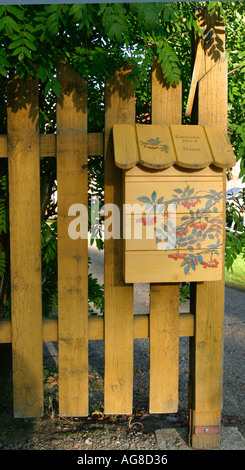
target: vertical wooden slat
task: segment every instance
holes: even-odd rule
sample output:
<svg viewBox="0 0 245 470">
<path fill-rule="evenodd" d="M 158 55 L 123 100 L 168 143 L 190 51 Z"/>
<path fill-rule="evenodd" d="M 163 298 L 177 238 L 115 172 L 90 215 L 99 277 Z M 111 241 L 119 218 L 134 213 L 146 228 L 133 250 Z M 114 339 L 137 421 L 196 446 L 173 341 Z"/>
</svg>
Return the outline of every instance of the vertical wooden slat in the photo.
<svg viewBox="0 0 245 470">
<path fill-rule="evenodd" d="M 41 295 L 41 249 L 40 226 L 40 178 L 38 110 L 38 80 L 29 78 L 22 80 L 15 76 L 10 82 L 8 88 L 8 106 L 7 110 L 8 140 L 9 190 L 10 234 L 11 278 L 11 308 L 12 330 L 13 372 L 13 385 L 14 417 L 30 417 L 41 416 L 43 409 L 43 368 L 42 345 L 42 318 Z"/>
<path fill-rule="evenodd" d="M 87 239 L 72 239 L 68 234 L 68 226 L 75 217 L 68 216 L 69 207 L 74 204 L 82 204 L 87 208 L 87 136 L 86 83 L 68 64 L 61 62 L 58 67 L 58 79 L 62 86 L 61 95 L 57 102 L 57 177 L 58 199 L 58 324 L 59 346 L 59 414 L 65 416 L 83 416 L 88 414 L 88 250 Z M 85 235 L 87 228 L 86 216 L 84 222 L 84 229 Z"/>
<path fill-rule="evenodd" d="M 132 410 L 133 376 L 133 285 L 124 285 L 123 276 L 123 240 L 121 235 L 121 239 L 115 239 L 111 238 L 105 241 L 105 363 L 104 394 L 104 410 L 106 414 L 130 414 Z M 106 83 L 105 96 L 105 198 L 106 204 L 114 204 L 119 207 L 122 215 L 122 171 L 115 166 L 112 135 L 112 127 L 114 123 L 135 124 L 135 106 L 134 93 L 127 78 L 130 71 L 125 66 L 110 77 Z M 122 222 L 120 227 L 122 235 Z"/>
<path fill-rule="evenodd" d="M 150 413 L 165 413 L 176 412 L 178 408 L 178 388 L 179 356 L 179 284 L 156 284 L 150 286 L 150 386 L 149 407 Z M 182 94 L 181 82 L 178 86 L 172 87 L 167 87 L 162 74 L 161 65 L 155 61 L 152 74 L 152 124 L 159 124 L 163 125 L 174 124 L 181 124 Z"/>
<path fill-rule="evenodd" d="M 195 313 L 195 331 L 190 343 L 190 441 L 193 447 L 201 449 L 218 447 L 220 442 L 220 432 L 222 401 L 222 372 L 223 338 L 224 285 L 224 277 L 221 281 L 200 283 L 193 287 L 194 293 L 192 300 L 192 308 Z M 213 41 L 205 45 L 204 66 L 205 74 L 199 83 L 197 100 L 198 108 L 198 125 L 218 125 L 227 126 L 227 63 L 224 57 L 225 41 L 224 29 L 215 16 L 210 19 L 208 12 L 204 9 L 200 15 L 200 22 L 204 27 L 206 21 L 206 30 L 215 31 L 215 35 L 209 34 Z M 223 229 L 225 238 L 225 169 L 224 171 L 223 209 L 224 213 Z M 206 432 L 199 433 L 200 429 L 206 429 Z"/>
</svg>

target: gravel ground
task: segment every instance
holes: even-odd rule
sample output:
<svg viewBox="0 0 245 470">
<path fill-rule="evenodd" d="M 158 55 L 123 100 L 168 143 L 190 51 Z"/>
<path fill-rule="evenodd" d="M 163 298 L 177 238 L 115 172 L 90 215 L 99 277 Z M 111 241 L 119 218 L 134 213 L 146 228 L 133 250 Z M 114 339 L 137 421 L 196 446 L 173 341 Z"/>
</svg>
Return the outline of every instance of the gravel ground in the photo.
<svg viewBox="0 0 245 470">
<path fill-rule="evenodd" d="M 12 414 L 12 406 L 3 405 L 0 411 L 0 450 L 78 450 L 82 451 L 131 450 L 145 450 L 149 451 L 166 450 L 190 450 L 187 444 L 188 384 L 188 369 L 189 343 L 188 338 L 180 338 L 179 383 L 179 408 L 177 414 L 161 415 L 148 415 L 149 373 L 149 341 L 145 339 L 134 340 L 134 386 L 133 397 L 134 407 L 132 416 L 103 416 L 103 405 L 104 341 L 90 341 L 89 346 L 89 416 L 85 418 L 63 418 L 58 416 L 57 397 L 58 388 L 57 375 L 58 358 L 57 343 L 45 343 L 44 354 L 44 366 L 50 370 L 45 379 L 45 413 L 43 417 L 32 419 L 13 419 Z M 225 301 L 224 342 L 224 365 L 223 406 L 220 450 L 245 450 L 245 350 L 244 346 L 245 330 L 244 316 L 245 308 L 245 293 L 231 288 L 226 288 Z M 149 308 L 149 292 L 147 286 L 136 286 L 135 295 L 136 301 L 135 312 L 146 313 Z M 101 280 L 103 261 L 92 253 L 90 253 L 95 263 L 92 268 L 97 276 Z M 188 311 L 189 307 L 187 303 L 182 309 Z"/>
</svg>

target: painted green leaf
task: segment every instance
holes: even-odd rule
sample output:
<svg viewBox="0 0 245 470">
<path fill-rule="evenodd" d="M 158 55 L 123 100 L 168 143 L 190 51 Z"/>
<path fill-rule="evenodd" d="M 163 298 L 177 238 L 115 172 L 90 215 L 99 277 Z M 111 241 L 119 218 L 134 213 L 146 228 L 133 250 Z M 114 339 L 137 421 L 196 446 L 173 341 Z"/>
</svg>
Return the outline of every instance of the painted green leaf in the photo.
<svg viewBox="0 0 245 470">
<path fill-rule="evenodd" d="M 151 196 L 152 200 L 155 201 L 156 199 L 157 194 L 156 191 L 153 191 L 152 195 Z"/>
<path fill-rule="evenodd" d="M 142 196 L 136 199 L 140 201 L 140 202 L 149 203 L 150 202 L 150 198 L 146 196 Z"/>
<path fill-rule="evenodd" d="M 189 265 L 187 265 L 186 267 L 185 265 L 184 272 L 185 275 L 188 274 L 189 270 Z"/>
<path fill-rule="evenodd" d="M 183 191 L 182 190 L 177 188 L 178 189 L 174 189 L 174 190 L 176 193 L 181 194 Z"/>
</svg>

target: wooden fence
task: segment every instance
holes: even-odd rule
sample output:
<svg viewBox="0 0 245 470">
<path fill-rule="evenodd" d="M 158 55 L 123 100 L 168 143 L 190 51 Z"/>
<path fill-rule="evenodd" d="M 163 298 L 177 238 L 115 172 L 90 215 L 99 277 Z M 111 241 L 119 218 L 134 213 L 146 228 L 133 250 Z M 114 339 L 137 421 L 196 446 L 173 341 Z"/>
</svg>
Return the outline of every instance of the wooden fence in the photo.
<svg viewBox="0 0 245 470">
<path fill-rule="evenodd" d="M 38 135 L 38 79 L 20 80 L 17 76 L 8 84 L 8 105 L 7 114 L 8 136 L 0 136 L 0 157 L 9 159 L 9 192 L 11 263 L 11 320 L 0 321 L 0 343 L 12 343 L 14 408 L 14 417 L 35 417 L 43 414 L 43 341 L 58 341 L 59 353 L 59 413 L 63 416 L 88 416 L 89 395 L 88 390 L 88 340 L 104 340 L 105 353 L 104 390 L 104 414 L 131 414 L 133 390 L 133 350 L 134 338 L 150 338 L 150 374 L 149 413 L 172 413 L 178 410 L 179 350 L 179 337 L 186 336 L 191 339 L 189 400 L 190 418 L 190 435 L 196 447 L 215 446 L 219 437 L 222 388 L 222 354 L 223 282 L 208 282 L 192 285 L 191 310 L 188 314 L 179 314 L 179 284 L 155 284 L 150 286 L 150 315 L 134 315 L 133 285 L 124 284 L 122 276 L 122 240 L 105 240 L 104 282 L 105 286 L 105 316 L 88 317 L 88 240 L 72 240 L 68 235 L 68 226 L 71 220 L 68 214 L 68 207 L 76 203 L 87 205 L 87 156 L 92 155 L 105 155 L 105 203 L 122 204 L 122 184 L 121 171 L 114 165 L 112 127 L 116 123 L 135 124 L 135 94 L 128 80 L 129 69 L 125 65 L 107 80 L 105 88 L 105 134 L 88 134 L 86 109 L 87 97 L 86 82 L 69 66 L 61 61 L 58 68 L 58 78 L 63 88 L 57 103 L 57 133 L 53 135 Z M 40 186 L 40 160 L 43 156 L 56 157 L 58 194 L 58 319 L 42 319 L 41 291 Z M 199 124 L 226 124 L 226 60 L 222 57 L 216 64 L 207 54 L 205 72 L 199 83 Z M 182 119 L 182 86 L 167 87 L 162 77 L 161 67 L 155 62 L 152 73 L 152 124 L 180 124 Z"/>
</svg>

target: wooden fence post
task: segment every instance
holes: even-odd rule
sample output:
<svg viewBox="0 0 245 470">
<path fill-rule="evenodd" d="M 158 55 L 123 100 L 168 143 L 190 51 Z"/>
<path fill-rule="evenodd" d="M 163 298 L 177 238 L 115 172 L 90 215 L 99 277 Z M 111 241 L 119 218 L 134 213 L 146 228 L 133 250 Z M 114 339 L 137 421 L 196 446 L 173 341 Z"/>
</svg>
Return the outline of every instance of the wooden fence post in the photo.
<svg viewBox="0 0 245 470">
<path fill-rule="evenodd" d="M 189 442 L 194 448 L 203 449 L 219 447 L 222 403 L 222 371 L 223 337 L 224 284 L 224 277 L 221 281 L 200 283 L 192 287 L 192 309 L 195 314 L 195 331 L 190 346 L 190 391 L 189 396 L 190 418 Z M 224 28 L 216 16 L 210 17 L 206 10 L 200 10 L 199 15 L 199 25 L 207 31 L 209 40 L 204 42 L 204 55 L 196 103 L 199 109 L 195 110 L 199 125 L 223 125 L 226 130 L 227 122 L 227 63 L 224 57 L 225 41 Z M 225 191 L 223 192 L 224 215 L 225 213 Z M 224 233 L 225 231 L 225 219 L 224 221 Z"/>
<path fill-rule="evenodd" d="M 151 413 L 167 413 L 176 412 L 178 408 L 179 339 L 179 283 L 175 284 L 150 284 L 150 387 L 149 408 Z M 161 64 L 155 61 L 152 76 L 152 124 L 159 124 L 163 125 L 176 124 L 181 124 L 182 90 L 181 82 L 177 87 L 167 87 L 162 74 Z"/>
<path fill-rule="evenodd" d="M 133 285 L 125 285 L 123 278 L 123 249 L 122 204 L 123 200 L 122 185 L 122 174 L 120 169 L 116 167 L 114 160 L 112 129 L 114 123 L 135 124 L 135 103 L 134 92 L 127 78 L 130 70 L 124 65 L 106 81 L 105 98 L 105 199 L 105 204 L 114 204 L 120 209 L 121 215 L 120 239 L 112 238 L 105 240 L 105 316 L 104 320 L 105 342 L 105 367 L 104 390 L 104 413 L 109 414 L 131 414 L 132 410 L 133 384 Z"/>
<path fill-rule="evenodd" d="M 88 240 L 84 238 L 73 239 L 68 233 L 69 225 L 74 218 L 68 215 L 69 207 L 75 204 L 81 204 L 87 208 L 87 100 L 86 83 L 73 68 L 61 61 L 58 66 L 58 78 L 63 88 L 57 102 L 57 177 L 58 199 L 58 328 L 59 350 L 59 414 L 66 416 L 86 416 L 88 412 Z M 87 221 L 85 216 L 79 229 L 84 231 L 83 236 L 87 236 Z"/>
<path fill-rule="evenodd" d="M 37 78 L 20 79 L 17 75 L 8 83 L 8 102 L 7 115 L 8 137 L 9 194 L 10 230 L 11 282 L 11 311 L 12 333 L 13 373 L 13 385 L 14 417 L 31 417 L 40 416 L 43 411 L 43 367 L 42 344 L 42 316 L 41 293 L 41 241 L 40 218 L 40 170 L 39 147 L 39 134 L 38 83 Z"/>
</svg>

